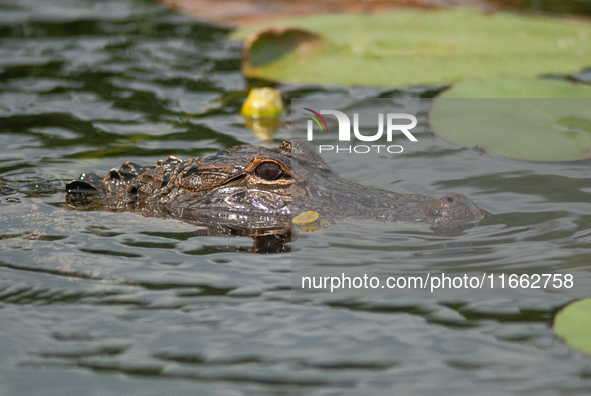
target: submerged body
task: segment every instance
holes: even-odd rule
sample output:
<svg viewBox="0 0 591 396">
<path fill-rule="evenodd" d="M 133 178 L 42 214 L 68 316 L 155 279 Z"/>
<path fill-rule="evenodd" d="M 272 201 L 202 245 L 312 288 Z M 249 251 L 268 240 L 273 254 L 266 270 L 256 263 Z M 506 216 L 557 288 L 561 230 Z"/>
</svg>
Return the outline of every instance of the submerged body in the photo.
<svg viewBox="0 0 591 396">
<path fill-rule="evenodd" d="M 264 235 L 290 232 L 292 216 L 308 211 L 318 212 L 320 218 L 331 223 L 344 218 L 354 218 L 392 222 L 401 222 L 426 225 L 437 230 L 467 228 L 479 221 L 483 216 L 473 202 L 463 195 L 451 193 L 439 199 L 433 199 L 423 195 L 404 194 L 369 188 L 342 178 L 324 162 L 309 143 L 299 140 L 283 141 L 280 147 L 271 149 L 251 146 L 240 146 L 220 151 L 216 155 L 183 161 L 175 156 L 159 161 L 154 168 L 146 168 L 130 162 L 124 163 L 119 170 L 113 168 L 105 178 L 92 173 L 82 174 L 79 179 L 66 185 L 66 200 L 75 207 L 97 204 L 114 211 L 133 211 L 149 216 L 178 218 L 192 223 L 209 227 L 214 234 Z"/>
</svg>

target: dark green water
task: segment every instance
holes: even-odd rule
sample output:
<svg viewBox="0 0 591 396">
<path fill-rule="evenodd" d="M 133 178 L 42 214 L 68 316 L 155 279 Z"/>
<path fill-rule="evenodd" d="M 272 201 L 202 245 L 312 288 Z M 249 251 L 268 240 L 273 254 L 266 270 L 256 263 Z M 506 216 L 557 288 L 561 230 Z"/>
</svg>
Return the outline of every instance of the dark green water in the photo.
<svg viewBox="0 0 591 396">
<path fill-rule="evenodd" d="M 239 143 L 261 144 L 237 117 L 246 86 L 239 72 L 241 45 L 225 40 L 226 31 L 202 24 L 145 1 L 45 1 L 0 2 L 0 178 L 17 191 L 0 200 L 0 395 L 427 395 L 458 394 L 581 395 L 591 393 L 591 358 L 574 351 L 554 336 L 551 326 L 554 313 L 571 299 L 568 295 L 552 293 L 520 298 L 441 300 L 310 300 L 293 298 L 290 291 L 290 253 L 261 255 L 231 251 L 253 245 L 250 238 L 198 237 L 193 227 L 178 221 L 146 218 L 130 213 L 73 210 L 64 203 L 63 185 L 86 170 L 103 173 L 127 160 L 149 165 L 172 154 L 185 158 L 208 154 Z M 401 229 L 355 232 L 355 226 L 344 224 L 300 239 L 310 250 L 336 246 L 348 260 L 378 265 L 420 266 L 447 271 L 516 271 L 570 273 L 587 286 L 591 277 L 591 183 L 589 163 L 541 164 L 501 159 L 449 144 L 426 131 L 419 135 L 419 146 L 406 157 L 383 157 L 373 168 L 361 167 L 343 157 L 327 155 L 327 161 L 344 177 L 375 187 L 440 197 L 451 190 L 466 194 L 491 214 L 478 226 L 457 237 L 439 237 L 427 229 Z M 435 88 L 391 90 L 281 86 L 284 97 L 412 97 L 432 95 Z M 281 129 L 272 145 L 289 136 L 289 129 Z M 591 80 L 588 72 L 574 77 Z"/>
</svg>

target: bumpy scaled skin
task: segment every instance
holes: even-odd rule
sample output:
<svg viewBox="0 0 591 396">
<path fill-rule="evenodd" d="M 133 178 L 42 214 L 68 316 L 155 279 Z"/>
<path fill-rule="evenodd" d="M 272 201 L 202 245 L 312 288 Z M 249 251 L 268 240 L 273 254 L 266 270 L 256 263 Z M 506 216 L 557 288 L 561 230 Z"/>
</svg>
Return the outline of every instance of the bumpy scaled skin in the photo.
<svg viewBox="0 0 591 396">
<path fill-rule="evenodd" d="M 74 206 L 100 205 L 115 211 L 135 211 L 147 216 L 178 218 L 196 224 L 208 226 L 218 234 L 263 235 L 269 233 L 290 232 L 291 216 L 310 210 L 318 212 L 321 219 L 332 222 L 345 218 L 352 218 L 421 224 L 437 229 L 466 228 L 480 220 L 483 216 L 472 201 L 463 195 L 451 193 L 437 200 L 421 195 L 403 194 L 368 188 L 342 178 L 324 162 L 309 143 L 299 140 L 283 141 L 279 148 L 268 149 L 260 147 L 240 146 L 220 151 L 216 155 L 184 161 L 173 156 L 159 161 L 154 168 L 146 168 L 126 161 L 119 170 L 112 169 L 106 178 L 90 173 L 81 175 L 79 179 L 71 182 L 66 187 L 66 200 Z"/>
</svg>

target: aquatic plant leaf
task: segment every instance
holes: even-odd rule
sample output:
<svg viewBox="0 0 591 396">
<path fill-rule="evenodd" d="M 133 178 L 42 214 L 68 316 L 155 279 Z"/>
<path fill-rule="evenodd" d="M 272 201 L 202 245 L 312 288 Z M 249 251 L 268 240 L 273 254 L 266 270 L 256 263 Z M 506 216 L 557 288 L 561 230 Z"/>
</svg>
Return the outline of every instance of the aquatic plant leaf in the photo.
<svg viewBox="0 0 591 396">
<path fill-rule="evenodd" d="M 296 225 L 303 225 L 312 223 L 318 220 L 319 219 L 319 215 L 317 212 L 313 211 L 308 211 L 293 217 L 292 222 Z"/>
<path fill-rule="evenodd" d="M 582 299 L 574 302 L 568 305 L 556 314 L 554 321 L 554 331 L 558 336 L 562 338 L 572 347 L 587 353 L 591 355 L 591 299 Z"/>
<path fill-rule="evenodd" d="M 573 73 L 591 64 L 591 24 L 577 20 L 500 12 L 491 14 L 461 8 L 452 10 L 427 11 L 411 10 L 365 15 L 335 14 L 279 20 L 236 31 L 232 38 L 247 40 L 243 68 L 245 76 L 299 83 L 317 83 L 329 85 L 399 86 L 423 84 L 450 84 L 468 77 L 533 76 L 549 73 Z M 288 27 L 303 29 L 324 39 L 316 41 L 314 46 L 289 46 L 289 34 L 284 39 L 276 33 L 271 40 L 266 34 L 257 36 L 257 31 L 289 29 Z"/>
<path fill-rule="evenodd" d="M 470 148 L 477 147 L 491 154 L 511 158 L 534 161 L 571 161 L 591 158 L 591 87 L 558 80 L 532 79 L 491 79 L 483 81 L 466 81 L 459 83 L 436 99 L 430 113 L 431 127 L 436 134 L 453 143 Z"/>
<path fill-rule="evenodd" d="M 480 79 L 470 79 L 460 82 L 437 97 L 442 98 L 521 98 L 525 99 L 530 98 L 591 98 L 591 86 L 584 84 L 579 84 L 571 83 L 565 80 L 557 79 L 527 78 L 498 78 Z"/>
<path fill-rule="evenodd" d="M 313 33 L 298 28 L 290 27 L 283 28 L 271 28 L 261 30 L 250 36 L 246 43 L 244 57 L 242 66 L 247 74 L 249 70 L 263 67 L 277 61 L 294 51 L 304 52 L 322 42 L 322 37 Z"/>
</svg>

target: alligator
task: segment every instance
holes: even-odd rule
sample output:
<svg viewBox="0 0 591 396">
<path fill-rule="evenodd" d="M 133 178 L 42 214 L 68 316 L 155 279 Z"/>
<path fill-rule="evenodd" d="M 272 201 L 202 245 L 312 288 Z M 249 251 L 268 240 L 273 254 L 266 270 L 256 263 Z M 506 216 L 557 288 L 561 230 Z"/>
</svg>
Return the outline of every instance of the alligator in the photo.
<svg viewBox="0 0 591 396">
<path fill-rule="evenodd" d="M 400 222 L 425 225 L 440 233 L 452 230 L 461 230 L 471 227 L 482 219 L 482 213 L 470 199 L 460 194 L 450 193 L 438 199 L 416 194 L 404 194 L 369 188 L 340 177 L 320 156 L 312 145 L 305 140 L 285 140 L 277 149 L 244 145 L 222 150 L 212 156 L 183 160 L 174 156 L 158 161 L 154 167 L 149 168 L 127 161 L 118 169 L 111 169 L 105 178 L 93 173 L 86 173 L 66 185 L 66 201 L 74 207 L 98 206 L 113 211 L 133 211 L 146 216 L 174 218 L 205 227 L 207 235 L 290 235 L 293 216 L 310 211 L 315 212 L 323 224 L 330 224 L 346 218 L 375 220 L 383 222 Z"/>
</svg>

